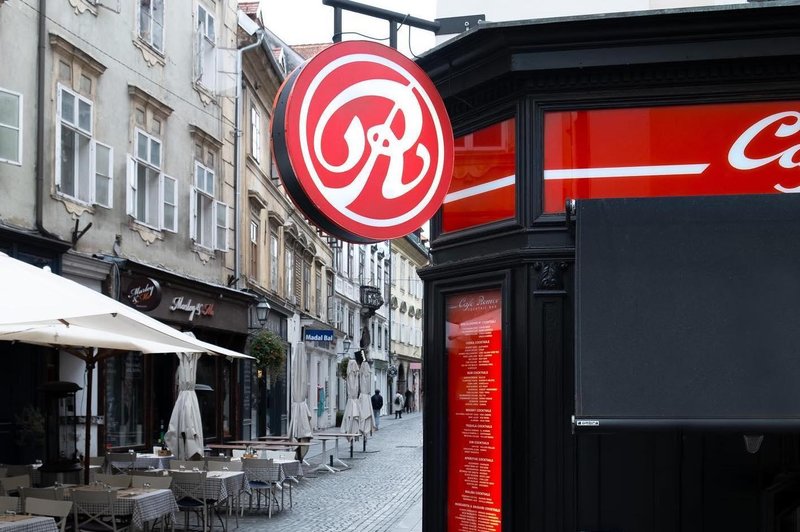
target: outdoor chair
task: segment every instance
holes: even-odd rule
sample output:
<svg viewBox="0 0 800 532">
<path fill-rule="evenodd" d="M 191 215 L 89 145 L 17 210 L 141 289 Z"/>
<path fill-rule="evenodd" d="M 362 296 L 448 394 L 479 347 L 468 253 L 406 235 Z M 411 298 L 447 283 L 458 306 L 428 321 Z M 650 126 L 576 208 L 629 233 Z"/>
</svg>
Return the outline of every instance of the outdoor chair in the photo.
<svg viewBox="0 0 800 532">
<path fill-rule="evenodd" d="M 188 530 L 189 522 L 189 514 L 194 513 L 202 520 L 203 532 L 207 532 L 208 528 L 208 505 L 205 496 L 205 484 L 207 472 L 203 471 L 199 472 L 189 471 L 176 471 L 171 473 L 172 481 L 171 486 L 179 511 L 186 513 L 185 524 L 184 529 Z"/>
<path fill-rule="evenodd" d="M 19 497 L 9 496 L 0 496 L 0 513 L 7 512 L 18 512 L 22 510 L 20 503 L 21 499 Z"/>
<path fill-rule="evenodd" d="M 225 456 L 212 455 L 204 458 L 205 462 L 227 462 L 231 461 L 231 457 Z"/>
<path fill-rule="evenodd" d="M 62 487 L 52 486 L 53 487 L 38 488 L 26 487 L 21 489 L 21 496 L 23 503 L 29 498 L 33 498 L 51 500 L 64 500 L 64 490 Z"/>
<path fill-rule="evenodd" d="M 282 480 L 281 475 L 281 469 L 279 465 L 274 464 L 272 460 L 264 459 L 242 459 L 242 466 L 246 476 L 250 490 L 256 493 L 257 503 L 257 509 L 260 510 L 261 498 L 262 492 L 265 496 L 268 509 L 268 515 L 271 519 L 273 502 L 278 506 L 277 499 L 275 495 L 275 489 L 282 489 L 281 484 Z M 252 509 L 252 492 L 249 495 L 249 508 Z"/>
<path fill-rule="evenodd" d="M 59 528 L 60 532 L 64 532 L 68 516 L 70 515 L 73 504 L 71 501 L 44 499 L 33 497 L 25 498 L 25 513 L 38 516 L 52 517 L 56 519 L 56 526 Z"/>
<path fill-rule="evenodd" d="M 131 484 L 131 475 L 127 474 L 123 474 L 113 475 L 99 473 L 95 475 L 95 481 L 107 486 L 118 488 L 128 488 Z"/>
<path fill-rule="evenodd" d="M 145 488 L 147 487 L 155 489 L 170 489 L 172 481 L 172 477 L 168 476 L 157 476 L 133 475 L 131 478 L 131 488 Z"/>
<path fill-rule="evenodd" d="M 242 471 L 242 466 L 241 462 L 238 461 L 234 462 L 208 462 L 208 471 Z"/>
<path fill-rule="evenodd" d="M 246 450 L 240 449 L 233 449 L 231 452 L 233 458 L 236 459 L 242 459 L 245 454 L 246 454 Z"/>
<path fill-rule="evenodd" d="M 106 474 L 129 474 L 133 468 L 136 458 L 135 453 L 108 453 L 106 456 Z"/>
<path fill-rule="evenodd" d="M 122 532 L 130 529 L 130 525 L 119 520 L 115 512 L 115 503 L 118 493 L 114 490 L 87 490 L 77 489 L 72 491 L 74 532 Z"/>
<path fill-rule="evenodd" d="M 26 475 L 30 476 L 33 469 L 32 465 L 5 465 L 6 471 L 6 476 L 8 477 Z"/>
<path fill-rule="evenodd" d="M 106 461 L 106 457 L 104 456 L 91 456 L 90 459 L 90 466 L 105 466 Z"/>
<path fill-rule="evenodd" d="M 186 471 L 193 471 L 195 467 L 202 472 L 205 468 L 205 461 L 199 460 L 170 460 L 169 465 L 170 470 L 179 470 L 182 465 Z"/>
<path fill-rule="evenodd" d="M 29 473 L 24 475 L 10 476 L 4 478 L 0 478 L 0 494 L 7 495 L 15 494 L 17 495 L 21 495 L 21 489 L 31 487 L 31 481 Z"/>
</svg>

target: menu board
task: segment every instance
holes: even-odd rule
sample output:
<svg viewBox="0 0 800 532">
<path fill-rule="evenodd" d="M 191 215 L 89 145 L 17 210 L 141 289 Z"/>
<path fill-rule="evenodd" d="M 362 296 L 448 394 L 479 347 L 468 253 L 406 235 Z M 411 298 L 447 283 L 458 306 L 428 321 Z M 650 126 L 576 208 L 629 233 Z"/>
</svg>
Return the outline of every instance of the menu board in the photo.
<svg viewBox="0 0 800 532">
<path fill-rule="evenodd" d="M 453 295 L 446 298 L 446 346 L 448 361 L 449 442 L 448 447 L 448 531 L 453 532 L 488 532 L 501 530 L 502 472 L 502 330 L 501 295 L 498 289 Z"/>
</svg>

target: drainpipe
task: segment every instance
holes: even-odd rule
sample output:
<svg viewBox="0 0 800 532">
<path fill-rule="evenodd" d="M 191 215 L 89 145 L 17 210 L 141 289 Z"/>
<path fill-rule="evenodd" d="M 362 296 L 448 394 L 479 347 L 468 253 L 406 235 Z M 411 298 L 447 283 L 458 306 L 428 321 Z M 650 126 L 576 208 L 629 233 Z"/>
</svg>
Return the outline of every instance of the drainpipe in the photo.
<svg viewBox="0 0 800 532">
<path fill-rule="evenodd" d="M 37 231 L 42 235 L 51 239 L 62 240 L 61 238 L 45 229 L 43 223 L 44 182 L 45 164 L 44 148 L 45 114 L 44 110 L 46 106 L 45 97 L 45 62 L 46 40 L 46 0 L 39 0 L 38 25 L 37 66 L 37 108 L 35 182 L 35 223 Z"/>
<path fill-rule="evenodd" d="M 241 172 L 242 162 L 240 156 L 241 133 L 240 129 L 242 109 L 241 99 L 242 93 L 242 58 L 244 53 L 261 46 L 264 36 L 263 31 L 258 31 L 258 41 L 237 50 L 236 82 L 235 113 L 234 150 L 234 162 L 235 180 L 234 187 L 235 191 L 234 228 L 234 233 L 236 249 L 234 260 L 234 287 L 238 288 L 241 275 L 241 244 L 240 240 L 241 210 Z"/>
</svg>

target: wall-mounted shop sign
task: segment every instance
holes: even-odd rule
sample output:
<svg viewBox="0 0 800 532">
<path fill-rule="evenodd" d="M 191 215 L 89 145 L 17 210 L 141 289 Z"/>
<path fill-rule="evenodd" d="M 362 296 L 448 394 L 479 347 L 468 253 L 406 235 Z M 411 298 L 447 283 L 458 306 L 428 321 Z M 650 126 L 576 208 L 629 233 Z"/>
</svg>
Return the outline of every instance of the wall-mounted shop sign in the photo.
<svg viewBox="0 0 800 532">
<path fill-rule="evenodd" d="M 210 317 L 214 317 L 214 303 L 194 303 L 191 298 L 186 298 L 183 296 L 173 297 L 169 310 L 173 312 L 185 312 L 189 314 L 189 321 L 192 321 L 195 316 Z"/>
<path fill-rule="evenodd" d="M 323 341 L 330 342 L 334 340 L 334 334 L 333 330 L 326 330 L 308 329 L 304 329 L 304 341 Z"/>
<path fill-rule="evenodd" d="M 563 212 L 566 199 L 718 195 L 773 194 L 800 191 L 800 180 L 796 171 L 800 161 L 800 101 L 779 101 L 633 108 L 550 112 L 545 113 L 544 213 Z"/>
<path fill-rule="evenodd" d="M 449 407 L 448 432 L 448 531 L 499 531 L 502 527 L 502 322 L 501 294 L 499 289 L 450 295 L 446 301 L 446 345 L 448 365 L 448 403 Z"/>
<path fill-rule="evenodd" d="M 124 291 L 122 300 L 131 306 L 139 310 L 147 311 L 155 309 L 160 303 L 162 296 L 162 291 L 160 285 L 156 280 L 149 278 L 135 277 L 129 282 Z"/>
<path fill-rule="evenodd" d="M 364 243 L 401 237 L 417 229 L 433 215 L 442 203 L 449 187 L 453 165 L 453 139 L 451 125 L 439 93 L 425 73 L 414 63 L 394 49 L 372 42 L 348 41 L 329 46 L 292 73 L 276 98 L 272 131 L 273 148 L 281 178 L 293 200 L 309 219 L 329 234 L 348 241 Z"/>
</svg>

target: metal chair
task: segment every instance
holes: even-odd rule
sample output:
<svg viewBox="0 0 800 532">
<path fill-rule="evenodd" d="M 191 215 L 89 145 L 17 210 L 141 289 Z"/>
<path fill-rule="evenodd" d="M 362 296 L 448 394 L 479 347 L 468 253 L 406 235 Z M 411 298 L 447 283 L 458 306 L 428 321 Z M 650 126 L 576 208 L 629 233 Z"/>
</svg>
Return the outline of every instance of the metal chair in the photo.
<svg viewBox="0 0 800 532">
<path fill-rule="evenodd" d="M 133 469 L 136 458 L 135 453 L 108 453 L 105 460 L 106 468 L 106 474 L 119 474 L 124 473 L 129 474 L 132 469 Z"/>
<path fill-rule="evenodd" d="M 64 488 L 56 486 L 40 488 L 24 487 L 21 491 L 21 496 L 24 506 L 24 502 L 28 497 L 48 500 L 64 500 Z"/>
<path fill-rule="evenodd" d="M 3 478 L 0 478 L 0 493 L 4 495 L 9 495 L 14 494 L 21 495 L 21 490 L 24 488 L 31 488 L 31 479 L 29 474 L 24 475 L 11 476 Z"/>
<path fill-rule="evenodd" d="M 194 467 L 201 471 L 205 470 L 206 462 L 202 460 L 170 460 L 170 465 L 169 466 L 171 470 L 180 470 L 181 465 L 188 471 L 193 471 Z"/>
<path fill-rule="evenodd" d="M 5 512 L 19 512 L 23 509 L 20 504 L 22 500 L 18 497 L 10 496 L 0 496 L 0 513 Z"/>
<path fill-rule="evenodd" d="M 203 532 L 207 532 L 208 528 L 208 506 L 205 491 L 206 472 L 180 471 L 175 471 L 171 473 L 172 481 L 171 486 L 179 511 L 186 512 L 185 527 L 188 531 L 189 519 L 189 513 L 197 513 L 202 520 L 203 526 Z"/>
<path fill-rule="evenodd" d="M 89 490 L 77 489 L 72 491 L 74 527 L 75 532 L 122 532 L 129 529 L 131 525 L 120 522 L 115 512 L 115 504 L 117 496 L 117 492 L 113 490 Z"/>
<path fill-rule="evenodd" d="M 283 490 L 281 484 L 283 480 L 280 466 L 267 459 L 242 459 L 242 466 L 247 478 L 250 490 L 255 491 L 257 500 L 257 508 L 259 511 L 262 492 L 266 498 L 268 509 L 268 514 L 271 519 L 273 502 L 278 506 L 277 498 L 275 495 L 275 489 Z M 249 497 L 249 508 L 252 508 L 252 492 Z"/>
<path fill-rule="evenodd" d="M 157 476 L 133 475 L 131 478 L 131 488 L 142 488 L 165 489 L 170 489 L 172 481 L 172 477 L 168 476 Z"/>
<path fill-rule="evenodd" d="M 56 518 L 56 525 L 60 530 L 60 532 L 64 532 L 68 516 L 70 515 L 73 504 L 71 501 L 44 499 L 33 497 L 29 497 L 25 499 L 24 505 L 26 513 L 39 516 L 51 517 Z"/>
<path fill-rule="evenodd" d="M 131 475 L 127 474 L 119 474 L 115 475 L 99 473 L 95 475 L 95 481 L 110 487 L 121 488 L 128 488 L 131 484 Z"/>
</svg>

